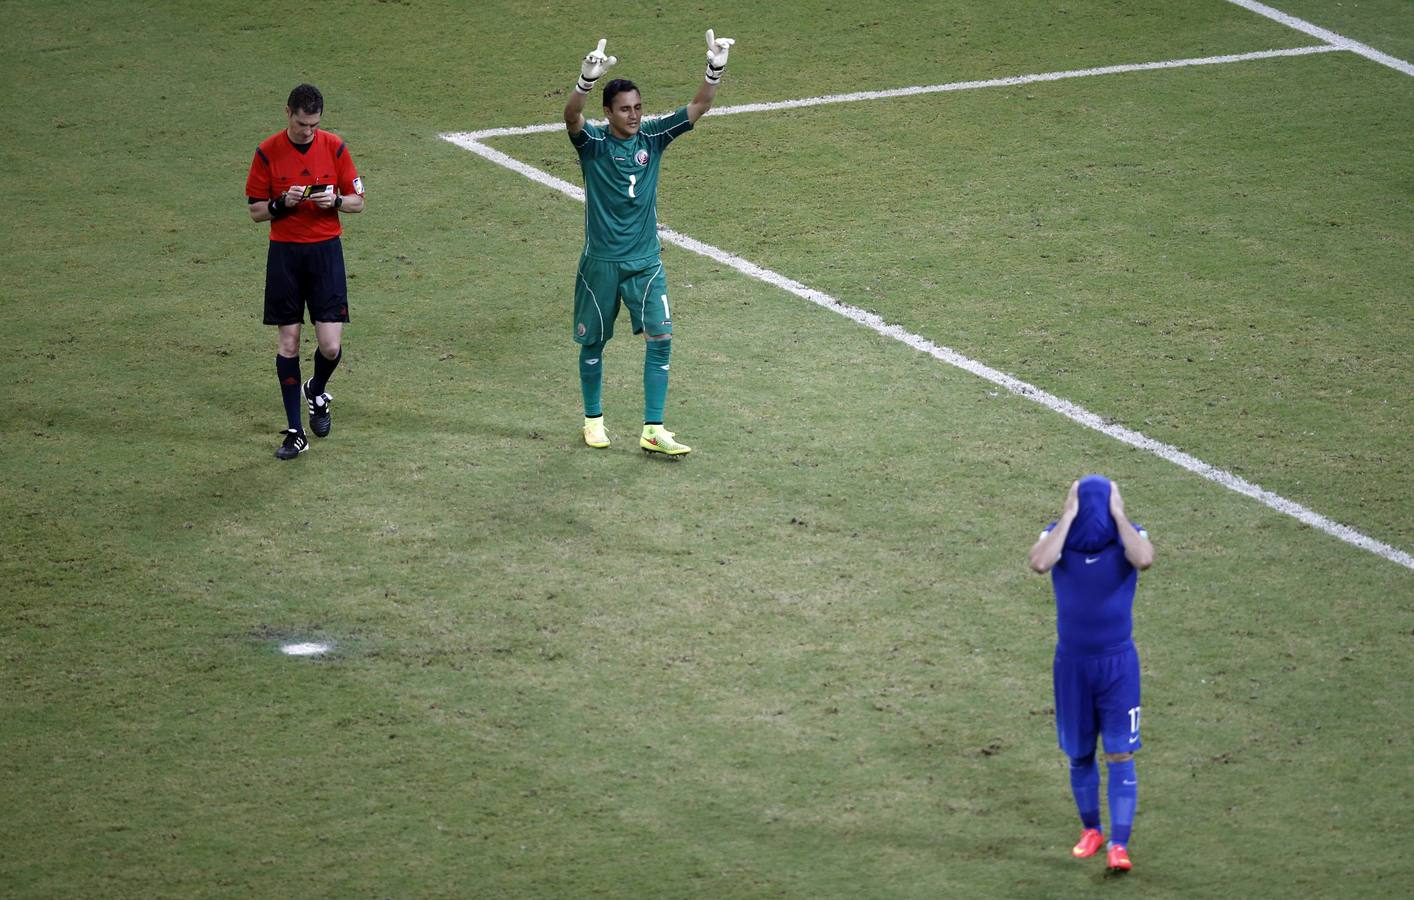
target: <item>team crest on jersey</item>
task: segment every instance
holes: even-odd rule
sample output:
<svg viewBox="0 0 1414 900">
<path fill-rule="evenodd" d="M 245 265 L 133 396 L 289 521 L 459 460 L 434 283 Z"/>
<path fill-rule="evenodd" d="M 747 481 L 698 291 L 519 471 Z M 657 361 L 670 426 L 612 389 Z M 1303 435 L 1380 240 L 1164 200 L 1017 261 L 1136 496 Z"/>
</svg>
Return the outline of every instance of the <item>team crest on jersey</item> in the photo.
<svg viewBox="0 0 1414 900">
<path fill-rule="evenodd" d="M 354 193 L 360 195 L 364 195 L 364 186 L 361 177 L 355 177 L 353 182 L 354 188 Z"/>
<path fill-rule="evenodd" d="M 635 163 L 640 166 L 644 166 L 648 164 L 649 156 L 647 149 L 639 149 L 636 153 L 634 159 Z"/>
</svg>

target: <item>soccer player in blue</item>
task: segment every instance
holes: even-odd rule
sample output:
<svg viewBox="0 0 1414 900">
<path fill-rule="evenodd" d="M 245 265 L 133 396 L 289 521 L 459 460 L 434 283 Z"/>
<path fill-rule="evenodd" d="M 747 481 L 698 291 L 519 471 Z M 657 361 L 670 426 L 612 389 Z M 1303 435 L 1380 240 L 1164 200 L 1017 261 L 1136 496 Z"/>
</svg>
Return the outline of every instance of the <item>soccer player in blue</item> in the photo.
<svg viewBox="0 0 1414 900">
<path fill-rule="evenodd" d="M 1127 519 L 1119 487 L 1102 476 L 1089 475 L 1071 484 L 1060 518 L 1047 527 L 1029 552 L 1029 566 L 1037 573 L 1051 572 L 1056 601 L 1058 639 L 1053 666 L 1055 718 L 1060 748 L 1070 760 L 1070 782 L 1084 830 L 1071 853 L 1079 859 L 1095 854 L 1105 841 L 1100 825 L 1099 772 L 1096 756 L 1097 738 L 1103 741 L 1108 771 L 1107 795 L 1110 815 L 1109 870 L 1121 873 L 1132 869 L 1127 849 L 1137 803 L 1137 778 L 1133 753 L 1140 748 L 1140 662 L 1132 637 L 1132 611 L 1139 571 L 1151 566 L 1155 554 L 1145 531 Z"/>
<path fill-rule="evenodd" d="M 674 139 L 692 129 L 696 121 L 712 107 L 733 41 L 706 31 L 707 65 L 703 81 L 690 103 L 661 118 L 643 120 L 640 91 L 630 80 L 614 79 L 603 88 L 604 127 L 587 122 L 582 112 L 595 83 L 618 59 L 605 54 L 605 38 L 584 58 L 579 79 L 564 108 L 564 120 L 584 175 L 586 202 L 585 243 L 577 273 L 574 294 L 574 340 L 580 345 L 579 368 L 584 408 L 583 441 L 592 448 L 609 447 L 601 401 L 604 347 L 612 336 L 621 301 L 629 310 L 633 334 L 643 333 L 646 340 L 644 366 L 644 424 L 639 443 L 644 451 L 676 457 L 691 451 L 662 425 L 668 384 L 672 330 L 667 289 L 657 231 L 656 191 L 662 154 Z"/>
</svg>

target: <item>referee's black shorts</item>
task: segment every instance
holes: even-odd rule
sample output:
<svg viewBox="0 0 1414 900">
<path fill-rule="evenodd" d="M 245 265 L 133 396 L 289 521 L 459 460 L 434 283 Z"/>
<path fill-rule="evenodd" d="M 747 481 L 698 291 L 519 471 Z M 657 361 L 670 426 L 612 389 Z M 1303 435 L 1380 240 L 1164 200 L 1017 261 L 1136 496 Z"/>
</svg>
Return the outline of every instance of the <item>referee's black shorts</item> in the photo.
<svg viewBox="0 0 1414 900">
<path fill-rule="evenodd" d="M 264 306 L 264 325 L 286 325 L 303 323 L 306 306 L 310 322 L 349 322 L 345 269 L 341 241 L 337 237 L 325 241 L 306 243 L 271 241 L 269 245 Z"/>
</svg>

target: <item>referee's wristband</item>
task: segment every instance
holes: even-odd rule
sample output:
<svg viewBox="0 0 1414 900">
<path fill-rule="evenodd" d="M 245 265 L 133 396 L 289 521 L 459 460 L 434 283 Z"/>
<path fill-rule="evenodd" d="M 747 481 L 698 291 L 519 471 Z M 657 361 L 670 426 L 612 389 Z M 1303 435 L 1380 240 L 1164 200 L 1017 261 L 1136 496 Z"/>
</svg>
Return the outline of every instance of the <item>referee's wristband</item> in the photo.
<svg viewBox="0 0 1414 900">
<path fill-rule="evenodd" d="M 334 204 L 334 208 L 337 209 L 341 208 L 343 204 L 343 195 L 337 195 Z"/>
<path fill-rule="evenodd" d="M 268 202 L 268 209 L 272 219 L 278 219 L 288 215 L 291 211 L 285 204 L 284 196 L 282 195 Z"/>
</svg>

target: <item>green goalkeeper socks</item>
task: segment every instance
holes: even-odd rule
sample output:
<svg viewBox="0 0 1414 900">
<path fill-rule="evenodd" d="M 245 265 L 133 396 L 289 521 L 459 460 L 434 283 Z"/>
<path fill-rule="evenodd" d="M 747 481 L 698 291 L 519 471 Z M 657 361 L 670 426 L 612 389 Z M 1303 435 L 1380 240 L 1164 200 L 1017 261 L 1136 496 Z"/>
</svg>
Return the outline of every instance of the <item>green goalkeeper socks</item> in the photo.
<svg viewBox="0 0 1414 900">
<path fill-rule="evenodd" d="M 603 369 L 602 356 L 604 342 L 580 346 L 579 369 L 584 407 L 584 416 L 593 418 L 602 415 L 602 375 Z"/>
<path fill-rule="evenodd" d="M 645 423 L 662 423 L 669 381 L 669 361 L 671 350 L 671 338 L 667 338 L 660 340 L 646 340 L 644 372 Z"/>
</svg>

